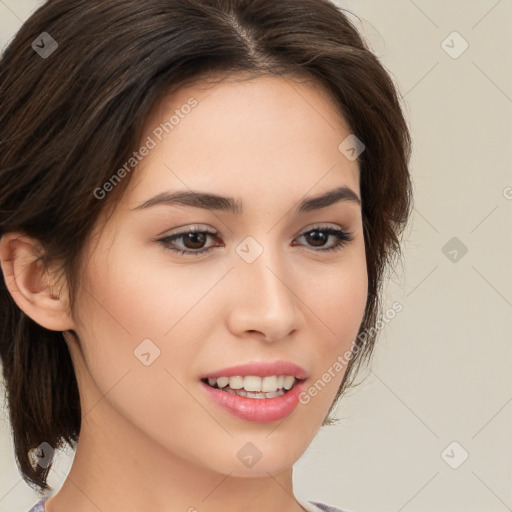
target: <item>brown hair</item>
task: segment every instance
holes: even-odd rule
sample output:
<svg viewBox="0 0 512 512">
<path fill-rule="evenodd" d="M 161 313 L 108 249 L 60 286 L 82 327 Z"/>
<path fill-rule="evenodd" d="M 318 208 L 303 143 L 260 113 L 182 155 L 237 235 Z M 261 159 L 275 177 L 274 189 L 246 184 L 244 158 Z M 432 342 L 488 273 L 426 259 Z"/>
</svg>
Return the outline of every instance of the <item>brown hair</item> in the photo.
<svg viewBox="0 0 512 512">
<path fill-rule="evenodd" d="M 0 62 L 0 234 L 19 230 L 41 242 L 41 263 L 59 262 L 69 285 L 71 312 L 80 276 L 80 256 L 100 213 L 112 209 L 130 181 L 129 174 L 100 202 L 93 191 L 104 184 L 130 157 L 140 140 L 146 119 L 160 98 L 186 83 L 199 80 L 210 74 L 271 73 L 312 79 L 327 89 L 354 133 L 367 147 L 359 157 L 363 220 L 369 287 L 366 309 L 359 333 L 371 333 L 356 339 L 354 350 L 333 406 L 352 381 L 363 360 L 370 358 L 376 337 L 375 325 L 380 311 L 380 295 L 385 270 L 400 252 L 400 238 L 411 209 L 411 186 L 408 168 L 411 141 L 393 81 L 340 8 L 327 0 L 74 0 L 49 0 L 27 20 L 6 49 Z M 80 400 L 74 369 L 63 333 L 44 329 L 17 307 L 4 283 L 0 279 L 0 351 L 17 463 L 27 484 L 50 490 L 46 482 L 50 468 L 31 463 L 30 452 L 45 441 L 55 449 L 78 441 L 81 421 Z M 31 44 L 42 39 L 40 46 L 54 51 L 44 59 Z M 52 48 L 43 32 L 48 33 L 59 45 Z"/>
</svg>

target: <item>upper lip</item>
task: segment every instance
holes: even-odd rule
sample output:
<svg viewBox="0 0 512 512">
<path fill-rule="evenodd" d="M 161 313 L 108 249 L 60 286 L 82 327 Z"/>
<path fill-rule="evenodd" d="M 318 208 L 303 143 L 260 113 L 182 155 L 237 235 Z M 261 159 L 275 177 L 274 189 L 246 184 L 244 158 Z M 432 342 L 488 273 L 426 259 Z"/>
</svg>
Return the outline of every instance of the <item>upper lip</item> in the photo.
<svg viewBox="0 0 512 512">
<path fill-rule="evenodd" d="M 292 376 L 301 380 L 306 378 L 307 374 L 306 370 L 297 364 L 286 361 L 279 360 L 272 362 L 254 362 L 228 367 L 210 372 L 201 376 L 201 379 L 238 376 L 257 376 L 264 377 L 277 375 Z"/>
</svg>

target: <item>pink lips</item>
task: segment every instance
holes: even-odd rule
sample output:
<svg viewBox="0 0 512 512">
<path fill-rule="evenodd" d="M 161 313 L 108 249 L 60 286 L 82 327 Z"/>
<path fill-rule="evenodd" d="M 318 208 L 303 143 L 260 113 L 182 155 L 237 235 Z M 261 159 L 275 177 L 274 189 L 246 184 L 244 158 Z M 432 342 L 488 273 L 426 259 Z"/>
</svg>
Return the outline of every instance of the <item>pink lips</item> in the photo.
<svg viewBox="0 0 512 512">
<path fill-rule="evenodd" d="M 304 381 L 299 381 L 288 391 L 283 395 L 278 397 L 258 399 L 234 395 L 213 387 L 201 381 L 201 385 L 209 397 L 222 408 L 228 412 L 242 419 L 257 422 L 266 422 L 277 421 L 283 419 L 293 412 L 299 402 L 299 397 L 304 385 Z"/>
<path fill-rule="evenodd" d="M 224 376 L 228 377 L 235 376 L 248 376 L 250 375 L 262 377 L 276 375 L 289 375 L 301 380 L 307 378 L 307 372 L 301 367 L 293 363 L 285 361 L 276 361 L 271 363 L 259 362 L 248 363 L 218 370 L 205 374 L 200 377 L 201 379 L 208 378 L 216 378 Z"/>
<path fill-rule="evenodd" d="M 299 379 L 290 390 L 286 391 L 284 395 L 278 397 L 257 399 L 234 395 L 210 386 L 204 382 L 200 383 L 209 398 L 226 411 L 242 419 L 255 422 L 269 422 L 282 420 L 294 411 L 299 402 L 299 397 L 304 387 L 304 379 L 308 377 L 306 370 L 296 364 L 284 361 L 277 361 L 272 363 L 266 363 L 258 362 L 240 365 L 222 369 L 203 375 L 200 379 L 237 376 L 247 376 L 252 375 L 262 377 L 276 375 L 289 375 Z"/>
</svg>

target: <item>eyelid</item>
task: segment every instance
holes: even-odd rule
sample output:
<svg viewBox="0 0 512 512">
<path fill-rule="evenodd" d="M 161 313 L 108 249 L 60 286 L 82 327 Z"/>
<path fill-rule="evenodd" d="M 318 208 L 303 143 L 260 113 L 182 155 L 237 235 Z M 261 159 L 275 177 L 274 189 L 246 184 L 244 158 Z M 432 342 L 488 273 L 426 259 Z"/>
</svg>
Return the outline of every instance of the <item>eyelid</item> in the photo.
<svg viewBox="0 0 512 512">
<path fill-rule="evenodd" d="M 180 234 L 185 234 L 191 232 L 209 232 L 210 234 L 221 235 L 220 231 L 210 226 L 201 224 L 192 224 L 174 228 L 170 231 L 165 231 L 156 237 L 162 237 L 166 238 L 172 236 Z M 323 223 L 313 223 L 301 229 L 295 236 L 296 237 L 300 236 L 315 229 L 322 230 L 334 229 L 343 231 L 348 235 L 352 234 L 346 227 L 331 223 Z"/>
<path fill-rule="evenodd" d="M 219 232 L 213 227 L 207 225 L 197 224 L 187 224 L 185 225 L 174 228 L 170 231 L 167 230 L 156 236 L 159 237 L 165 237 L 172 236 L 176 234 L 179 234 L 197 231 L 209 231 L 217 233 Z"/>
</svg>

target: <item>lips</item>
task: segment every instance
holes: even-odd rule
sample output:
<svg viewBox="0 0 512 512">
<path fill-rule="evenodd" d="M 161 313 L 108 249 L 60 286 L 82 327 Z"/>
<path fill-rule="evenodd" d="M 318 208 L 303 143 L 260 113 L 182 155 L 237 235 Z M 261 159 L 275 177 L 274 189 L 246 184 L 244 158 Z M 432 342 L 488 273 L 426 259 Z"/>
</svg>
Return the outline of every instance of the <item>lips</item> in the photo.
<svg viewBox="0 0 512 512">
<path fill-rule="evenodd" d="M 289 415 L 297 407 L 299 394 L 303 388 L 303 382 L 308 376 L 305 369 L 293 363 L 284 361 L 269 362 L 256 362 L 220 369 L 202 376 L 202 387 L 210 399 L 225 411 L 245 420 L 257 422 L 268 422 L 280 420 Z"/>
<path fill-rule="evenodd" d="M 261 377 L 287 375 L 292 376 L 299 380 L 302 380 L 308 377 L 306 370 L 298 365 L 287 361 L 276 361 L 274 362 L 255 362 L 243 364 L 221 369 L 205 374 L 200 377 L 201 380 L 212 378 L 240 376 L 257 376 Z"/>
<path fill-rule="evenodd" d="M 270 422 L 282 420 L 291 414 L 297 407 L 299 403 L 299 397 L 304 388 L 304 381 L 298 381 L 290 390 L 281 395 L 271 398 L 253 398 L 229 393 L 219 389 L 213 388 L 201 381 L 201 386 L 206 396 L 223 411 L 246 421 L 257 422 Z"/>
</svg>

